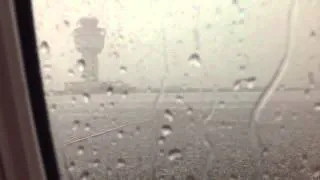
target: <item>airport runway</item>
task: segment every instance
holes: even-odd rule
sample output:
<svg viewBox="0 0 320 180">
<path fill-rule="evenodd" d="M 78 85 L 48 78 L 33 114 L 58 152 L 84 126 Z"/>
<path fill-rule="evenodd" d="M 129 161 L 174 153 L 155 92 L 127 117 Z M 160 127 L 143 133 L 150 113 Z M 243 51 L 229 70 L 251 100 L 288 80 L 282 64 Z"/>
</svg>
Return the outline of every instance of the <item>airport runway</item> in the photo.
<svg viewBox="0 0 320 180">
<path fill-rule="evenodd" d="M 135 180 L 172 179 L 186 180 L 199 179 L 229 180 L 244 179 L 281 179 L 307 180 L 320 178 L 320 107 L 314 107 L 320 99 L 320 93 L 315 91 L 307 94 L 301 91 L 283 92 L 275 92 L 261 113 L 261 117 L 254 127 L 249 127 L 250 114 L 260 92 L 178 93 L 166 93 L 161 95 L 154 93 L 139 93 L 129 94 L 125 97 L 121 95 L 93 94 L 87 99 L 81 95 L 74 95 L 48 96 L 47 100 L 53 133 L 62 176 L 65 180 L 106 179 L 131 179 Z"/>
</svg>

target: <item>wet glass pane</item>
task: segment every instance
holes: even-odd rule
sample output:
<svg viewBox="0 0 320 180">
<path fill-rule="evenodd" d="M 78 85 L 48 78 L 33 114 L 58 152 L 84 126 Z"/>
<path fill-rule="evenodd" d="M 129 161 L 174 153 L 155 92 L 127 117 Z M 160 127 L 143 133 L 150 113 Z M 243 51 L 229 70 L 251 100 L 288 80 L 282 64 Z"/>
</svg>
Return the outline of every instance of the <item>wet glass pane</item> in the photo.
<svg viewBox="0 0 320 180">
<path fill-rule="evenodd" d="M 320 178 L 320 118 L 319 67 L 320 1 L 314 0 L 155 0 L 80 0 L 74 1 L 52 0 L 33 0 L 33 7 L 38 47 L 48 110 L 62 179 L 99 180 L 105 179 L 124 180 L 207 180 L 216 179 L 241 180 L 245 179 L 256 180 L 260 179 L 280 180 L 284 179 L 305 180 L 315 180 Z"/>
</svg>

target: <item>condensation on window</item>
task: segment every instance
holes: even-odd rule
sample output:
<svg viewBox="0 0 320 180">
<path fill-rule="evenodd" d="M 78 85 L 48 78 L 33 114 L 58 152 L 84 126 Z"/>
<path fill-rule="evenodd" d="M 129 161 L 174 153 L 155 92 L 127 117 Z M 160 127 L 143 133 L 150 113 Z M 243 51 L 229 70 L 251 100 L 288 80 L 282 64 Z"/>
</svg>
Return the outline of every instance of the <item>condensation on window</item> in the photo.
<svg viewBox="0 0 320 180">
<path fill-rule="evenodd" d="M 247 179 L 280 180 L 285 179 L 308 180 L 320 180 L 320 119 L 319 66 L 320 1 L 314 0 L 214 0 L 82 0 L 74 1 L 52 0 L 33 0 L 33 9 L 42 76 L 52 131 L 62 179 L 69 180 L 109 179 L 120 180 L 198 180 L 217 179 L 240 180 Z"/>
</svg>

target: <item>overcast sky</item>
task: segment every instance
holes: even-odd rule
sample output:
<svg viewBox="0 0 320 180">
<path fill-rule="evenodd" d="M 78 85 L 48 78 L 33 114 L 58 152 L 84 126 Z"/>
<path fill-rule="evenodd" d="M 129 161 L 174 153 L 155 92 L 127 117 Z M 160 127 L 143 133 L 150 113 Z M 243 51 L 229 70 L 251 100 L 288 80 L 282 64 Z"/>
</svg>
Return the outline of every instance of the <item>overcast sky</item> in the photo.
<svg viewBox="0 0 320 180">
<path fill-rule="evenodd" d="M 135 86 L 142 87 L 150 86 L 159 87 L 161 78 L 165 78 L 165 85 L 172 86 L 211 87 L 215 84 L 225 87 L 231 87 L 238 78 L 257 77 L 256 85 L 263 86 L 269 81 L 284 54 L 286 38 L 289 0 L 263 0 L 238 0 L 238 4 L 232 4 L 232 0 L 141 0 L 137 1 L 127 0 L 33 0 L 36 26 L 38 41 L 47 41 L 50 48 L 50 55 L 41 54 L 42 65 L 48 64 L 52 66 L 51 70 L 47 70 L 54 80 L 49 85 L 58 88 L 62 88 L 65 81 L 79 81 L 79 73 L 76 67 L 76 62 L 82 56 L 75 48 L 72 33 L 77 26 L 77 21 L 82 17 L 97 17 L 99 21 L 99 27 L 106 30 L 104 49 L 99 56 L 99 79 L 103 81 L 120 80 Z M 282 82 L 288 86 L 307 87 L 308 83 L 308 72 L 314 72 L 316 83 L 319 76 L 319 67 L 318 63 L 319 55 L 320 13 L 320 2 L 313 0 L 299 1 L 294 11 L 292 25 L 292 42 L 289 55 L 290 65 Z M 200 67 L 190 64 L 187 57 L 198 50 L 200 57 Z M 120 66 L 127 67 L 127 73 L 120 73 Z M 75 76 L 68 76 L 69 69 L 75 70 Z M 241 70 L 242 65 L 245 69 Z"/>
</svg>

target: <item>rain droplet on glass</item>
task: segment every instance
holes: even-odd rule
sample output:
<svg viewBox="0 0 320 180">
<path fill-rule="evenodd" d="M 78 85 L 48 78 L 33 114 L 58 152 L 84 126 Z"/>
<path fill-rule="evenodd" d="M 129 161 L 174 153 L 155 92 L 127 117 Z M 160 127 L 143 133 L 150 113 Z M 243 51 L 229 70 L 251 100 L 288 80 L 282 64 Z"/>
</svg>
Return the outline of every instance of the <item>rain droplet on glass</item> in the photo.
<svg viewBox="0 0 320 180">
<path fill-rule="evenodd" d="M 161 145 L 163 145 L 165 141 L 166 138 L 162 136 L 160 136 L 158 140 L 158 144 Z"/>
<path fill-rule="evenodd" d="M 47 55 L 45 54 L 50 54 L 50 47 L 47 41 L 42 41 L 40 44 L 39 48 L 39 52 L 42 54 Z"/>
<path fill-rule="evenodd" d="M 95 147 L 92 151 L 92 155 L 94 155 L 94 156 L 98 154 L 98 152 L 96 148 Z"/>
<path fill-rule="evenodd" d="M 316 102 L 315 104 L 314 102 L 314 110 L 316 111 L 320 111 L 320 102 Z"/>
<path fill-rule="evenodd" d="M 239 67 L 240 71 L 243 71 L 241 72 L 245 71 L 247 67 L 245 66 L 247 65 L 240 65 Z"/>
<path fill-rule="evenodd" d="M 298 118 L 298 113 L 294 112 L 292 112 L 291 117 L 292 115 L 292 120 L 297 120 Z"/>
<path fill-rule="evenodd" d="M 123 130 L 119 130 L 117 134 L 117 136 L 120 140 L 121 139 L 124 137 L 124 131 Z"/>
<path fill-rule="evenodd" d="M 129 93 L 128 94 L 128 90 L 124 90 L 122 93 L 122 98 L 125 99 L 126 99 Z"/>
<path fill-rule="evenodd" d="M 266 147 L 264 147 L 262 151 L 262 153 L 263 157 L 264 157 L 268 156 L 269 152 L 269 149 Z"/>
<path fill-rule="evenodd" d="M 301 157 L 302 162 L 303 164 L 307 164 L 308 162 L 308 155 L 305 153 L 303 153 Z"/>
<path fill-rule="evenodd" d="M 256 79 L 256 77 L 251 77 L 247 79 L 247 89 L 253 89 L 255 85 Z"/>
<path fill-rule="evenodd" d="M 75 98 L 77 97 L 73 96 L 71 98 L 71 103 L 74 104 L 75 104 L 77 99 Z"/>
<path fill-rule="evenodd" d="M 83 99 L 84 103 L 89 103 L 91 97 L 89 96 L 91 95 L 87 93 L 83 93 Z"/>
<path fill-rule="evenodd" d="M 127 67 L 123 66 L 120 66 L 120 73 L 123 74 L 127 73 Z"/>
<path fill-rule="evenodd" d="M 117 163 L 116 168 L 121 168 L 125 167 L 126 163 L 124 159 L 120 158 L 117 160 Z"/>
<path fill-rule="evenodd" d="M 199 54 L 195 52 L 196 53 L 192 53 L 188 58 L 188 61 L 191 66 L 199 68 L 200 66 L 201 68 L 201 59 Z"/>
<path fill-rule="evenodd" d="M 212 28 L 212 24 L 208 23 L 206 26 L 206 29 L 211 29 Z"/>
<path fill-rule="evenodd" d="M 138 126 L 136 126 L 136 133 L 139 134 L 141 132 L 141 128 L 138 124 Z"/>
<path fill-rule="evenodd" d="M 232 0 L 232 4 L 234 5 L 238 5 L 238 0 Z"/>
<path fill-rule="evenodd" d="M 44 73 L 49 73 L 52 69 L 52 65 L 50 64 L 45 64 L 42 69 L 43 69 Z"/>
<path fill-rule="evenodd" d="M 176 148 L 169 150 L 168 154 L 168 158 L 170 161 L 181 160 L 182 158 L 181 150 Z"/>
<path fill-rule="evenodd" d="M 112 108 L 116 107 L 115 106 L 115 101 L 114 103 L 113 101 L 109 103 L 109 107 Z"/>
<path fill-rule="evenodd" d="M 315 87 L 315 83 L 316 79 L 315 81 L 315 76 L 313 72 L 308 72 L 308 77 L 309 85 L 310 89 L 314 89 Z"/>
<path fill-rule="evenodd" d="M 91 127 L 89 123 L 86 123 L 84 129 L 84 131 L 89 132 L 91 129 Z"/>
<path fill-rule="evenodd" d="M 68 20 L 64 20 L 63 22 L 66 27 L 69 27 L 70 26 L 70 22 Z"/>
<path fill-rule="evenodd" d="M 79 156 L 83 155 L 84 153 L 84 146 L 80 145 L 82 146 L 78 146 L 77 153 Z"/>
<path fill-rule="evenodd" d="M 193 108 L 189 106 L 187 109 L 187 115 L 192 115 L 193 113 Z"/>
<path fill-rule="evenodd" d="M 183 104 L 183 99 L 184 99 L 182 95 L 176 95 L 176 102 L 179 104 Z"/>
<path fill-rule="evenodd" d="M 172 122 L 174 119 L 172 111 L 169 109 L 165 109 L 164 116 L 169 122 Z"/>
<path fill-rule="evenodd" d="M 280 132 L 283 133 L 284 133 L 286 129 L 285 130 L 285 125 L 281 124 L 283 125 L 280 125 Z"/>
<path fill-rule="evenodd" d="M 96 168 L 101 164 L 101 161 L 98 159 L 95 159 L 94 161 L 93 159 L 92 166 Z"/>
<path fill-rule="evenodd" d="M 264 173 L 262 176 L 262 180 L 270 180 L 270 178 L 269 174 Z"/>
<path fill-rule="evenodd" d="M 82 59 L 77 60 L 77 68 L 79 72 L 84 72 L 86 65 L 86 64 L 85 60 L 81 58 Z"/>
<path fill-rule="evenodd" d="M 310 98 L 310 89 L 308 88 L 307 87 L 304 91 L 305 98 L 308 99 Z"/>
<path fill-rule="evenodd" d="M 43 79 L 45 84 L 50 84 L 52 82 L 52 78 L 51 75 L 48 74 L 44 76 Z"/>
<path fill-rule="evenodd" d="M 237 180 L 239 178 L 234 174 L 232 174 L 229 179 L 230 180 Z"/>
<path fill-rule="evenodd" d="M 146 92 L 149 93 L 153 92 L 152 91 L 152 87 L 151 87 L 148 85 Z"/>
<path fill-rule="evenodd" d="M 75 120 L 74 119 L 73 124 L 72 130 L 74 131 L 78 130 L 80 125 L 80 121 L 79 120 Z"/>
<path fill-rule="evenodd" d="M 170 125 L 163 125 L 161 129 L 161 132 L 162 136 L 166 137 L 167 136 L 171 134 L 172 133 L 172 129 Z"/>
<path fill-rule="evenodd" d="M 105 104 L 104 103 L 100 103 L 100 105 L 99 106 L 101 111 L 103 111 L 105 108 Z"/>
<path fill-rule="evenodd" d="M 159 154 L 159 156 L 164 156 L 164 150 L 162 149 L 160 149 Z"/>
<path fill-rule="evenodd" d="M 315 37 L 317 35 L 315 31 L 312 30 L 310 33 L 310 37 Z"/>
<path fill-rule="evenodd" d="M 75 163 L 76 162 L 72 161 L 69 163 L 68 170 L 69 171 L 71 172 L 75 170 Z"/>
<path fill-rule="evenodd" d="M 57 110 L 57 105 L 58 104 L 54 103 L 52 105 L 51 103 L 50 110 L 51 111 L 53 112 Z"/>
<path fill-rule="evenodd" d="M 111 58 L 112 57 L 113 57 L 117 59 L 120 57 L 119 53 L 116 51 L 114 51 L 109 54 Z"/>
<path fill-rule="evenodd" d="M 185 180 L 195 180 L 195 177 L 192 175 L 188 175 Z"/>
<path fill-rule="evenodd" d="M 218 102 L 219 107 L 222 109 L 226 108 L 225 107 L 225 102 L 221 100 Z"/>
<path fill-rule="evenodd" d="M 75 74 L 74 70 L 72 69 L 68 69 L 68 75 L 71 77 L 73 77 Z"/>
<path fill-rule="evenodd" d="M 236 80 L 233 85 L 233 89 L 234 91 L 238 91 L 241 87 L 242 80 Z"/>
<path fill-rule="evenodd" d="M 108 96 L 114 95 L 113 94 L 114 90 L 113 86 L 109 86 L 107 89 L 107 91 L 106 91 Z"/>
<path fill-rule="evenodd" d="M 107 169 L 107 175 L 110 176 L 112 175 L 112 170 L 109 166 Z"/>
<path fill-rule="evenodd" d="M 87 171 L 83 171 L 80 176 L 80 180 L 89 180 L 89 175 L 91 174 Z"/>
</svg>

